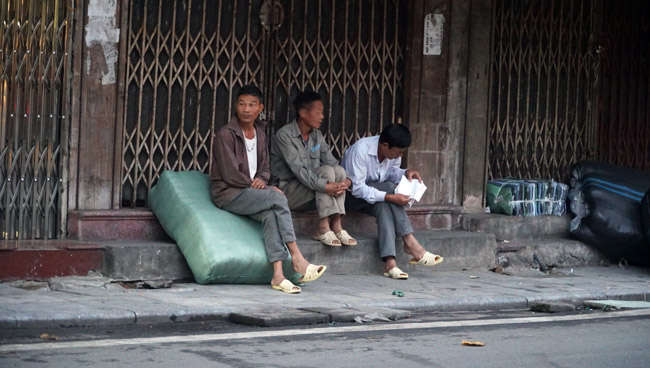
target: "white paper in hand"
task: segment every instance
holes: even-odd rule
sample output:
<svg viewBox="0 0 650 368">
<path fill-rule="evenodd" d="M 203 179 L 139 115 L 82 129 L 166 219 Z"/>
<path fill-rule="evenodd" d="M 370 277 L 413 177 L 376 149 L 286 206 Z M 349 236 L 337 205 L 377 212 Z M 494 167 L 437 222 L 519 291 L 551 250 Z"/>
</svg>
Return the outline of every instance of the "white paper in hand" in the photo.
<svg viewBox="0 0 650 368">
<path fill-rule="evenodd" d="M 409 207 L 416 201 L 420 200 L 427 188 L 425 184 L 416 179 L 409 181 L 404 175 L 400 181 L 395 191 L 396 193 L 401 194 L 408 195 L 411 199 L 409 203 Z"/>
</svg>

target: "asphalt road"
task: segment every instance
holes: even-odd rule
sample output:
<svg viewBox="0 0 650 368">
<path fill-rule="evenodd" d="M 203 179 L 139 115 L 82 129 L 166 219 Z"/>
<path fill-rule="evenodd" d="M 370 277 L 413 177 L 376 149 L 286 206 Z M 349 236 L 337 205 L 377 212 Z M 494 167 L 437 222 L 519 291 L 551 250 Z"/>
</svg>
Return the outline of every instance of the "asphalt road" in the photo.
<svg viewBox="0 0 650 368">
<path fill-rule="evenodd" d="M 264 367 L 557 367 L 650 367 L 650 312 L 646 310 L 620 312 L 587 312 L 559 315 L 535 314 L 528 312 L 500 314 L 448 314 L 417 316 L 403 322 L 360 324 L 317 325 L 273 329 L 236 326 L 223 322 L 141 327 L 70 329 L 49 330 L 44 332 L 58 337 L 54 342 L 39 339 L 38 331 L 4 331 L 0 333 L 0 367 Z M 484 347 L 462 346 L 463 340 L 484 342 Z"/>
</svg>

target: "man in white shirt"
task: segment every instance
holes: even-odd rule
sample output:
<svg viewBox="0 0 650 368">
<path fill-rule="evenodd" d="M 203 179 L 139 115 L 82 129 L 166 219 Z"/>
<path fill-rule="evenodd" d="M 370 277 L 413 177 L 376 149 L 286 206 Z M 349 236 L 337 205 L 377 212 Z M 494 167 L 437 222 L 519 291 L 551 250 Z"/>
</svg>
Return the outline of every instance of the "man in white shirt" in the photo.
<svg viewBox="0 0 650 368">
<path fill-rule="evenodd" d="M 418 171 L 401 169 L 401 157 L 411 143 L 411 134 L 406 126 L 399 124 L 391 124 L 384 129 L 379 136 L 363 138 L 358 141 L 347 150 L 341 162 L 352 182 L 352 196 L 347 197 L 345 206 L 350 211 L 360 211 L 375 216 L 379 234 L 379 245 L 380 255 L 385 263 L 384 276 L 396 279 L 407 279 L 408 275 L 396 266 L 396 237 L 401 237 L 404 241 L 404 251 L 414 257 L 408 262 L 417 265 L 433 266 L 443 261 L 443 257 L 431 253 L 425 250 L 413 235 L 413 229 L 404 208 L 410 200 L 409 196 L 395 193 L 395 187 L 403 175 L 410 180 L 416 179 L 422 181 Z"/>
</svg>

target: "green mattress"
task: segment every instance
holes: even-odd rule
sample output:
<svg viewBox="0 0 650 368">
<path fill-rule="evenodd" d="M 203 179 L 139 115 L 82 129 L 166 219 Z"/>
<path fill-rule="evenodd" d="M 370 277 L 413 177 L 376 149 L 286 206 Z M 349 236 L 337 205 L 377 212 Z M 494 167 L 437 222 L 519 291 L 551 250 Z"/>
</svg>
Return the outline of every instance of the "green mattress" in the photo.
<svg viewBox="0 0 650 368">
<path fill-rule="evenodd" d="M 262 224 L 247 217 L 233 214 L 215 207 L 210 197 L 210 176 L 198 171 L 182 172 L 164 171 L 157 183 L 149 192 L 149 205 L 165 230 L 178 245 L 194 275 L 196 282 L 201 284 L 216 283 L 261 284 L 270 283 L 273 273 L 272 265 L 268 261 L 263 241 Z M 300 275 L 292 270 L 290 257 L 282 263 L 285 277 L 296 283 Z"/>
</svg>

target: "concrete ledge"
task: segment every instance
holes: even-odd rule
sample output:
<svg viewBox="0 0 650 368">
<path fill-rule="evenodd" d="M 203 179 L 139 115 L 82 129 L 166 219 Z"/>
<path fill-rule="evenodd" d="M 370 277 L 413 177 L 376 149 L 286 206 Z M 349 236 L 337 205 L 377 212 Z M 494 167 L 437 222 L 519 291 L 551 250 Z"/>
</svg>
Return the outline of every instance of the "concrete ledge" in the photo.
<svg viewBox="0 0 650 368">
<path fill-rule="evenodd" d="M 193 278 L 191 271 L 177 245 L 173 242 L 155 241 L 115 241 L 98 243 L 106 247 L 102 272 L 106 276 L 119 281 L 150 280 L 180 280 Z M 417 231 L 415 235 L 425 248 L 434 253 L 442 255 L 446 258 L 443 263 L 431 268 L 433 270 L 455 270 L 467 268 L 487 268 L 495 262 L 495 247 L 494 237 L 490 234 L 473 233 L 460 231 Z M 329 247 L 308 238 L 299 237 L 298 243 L 303 254 L 312 263 L 328 265 L 328 273 L 342 274 L 357 273 L 379 274 L 383 267 L 383 262 L 379 256 L 377 239 L 351 234 L 358 239 L 358 246 Z M 411 257 L 402 251 L 401 239 L 398 243 L 398 264 L 406 273 L 422 267 L 407 264 Z"/>
<path fill-rule="evenodd" d="M 497 241 L 503 240 L 520 239 L 551 238 L 570 238 L 569 227 L 570 220 L 569 216 L 534 216 L 530 217 L 514 216 L 510 216 L 498 214 L 463 214 L 461 222 L 462 229 L 467 231 L 489 233 L 494 234 Z"/>
<path fill-rule="evenodd" d="M 21 241 L 4 241 L 0 247 L 0 280 L 43 280 L 57 276 L 79 275 L 86 276 L 90 270 L 101 270 L 103 263 L 104 246 L 67 240 L 23 240 Z"/>
<path fill-rule="evenodd" d="M 435 206 L 419 206 L 408 208 L 406 210 L 414 230 L 446 230 L 459 229 L 462 210 L 462 207 L 449 205 L 439 205 Z M 376 234 L 377 230 L 375 218 L 371 216 L 356 212 L 352 212 L 345 215 L 343 219 L 343 227 L 351 233 Z M 292 211 L 292 217 L 295 233 L 303 235 L 310 236 L 314 233 L 319 221 L 318 213 L 315 211 Z"/>
<path fill-rule="evenodd" d="M 433 271 L 456 270 L 471 268 L 487 268 L 495 262 L 495 243 L 493 235 L 460 231 L 428 230 L 426 231 L 416 231 L 415 236 L 425 248 L 433 253 L 441 255 L 446 259 L 441 264 L 428 268 Z M 328 272 L 338 274 L 360 273 L 365 274 L 381 274 L 384 264 L 380 257 L 376 238 L 365 237 L 352 233 L 357 239 L 359 245 L 352 247 L 345 246 L 339 247 L 328 247 L 314 240 L 299 239 L 300 249 L 304 256 L 313 263 L 328 265 Z M 408 264 L 411 256 L 403 252 L 403 244 L 400 239 L 397 243 L 397 258 L 398 266 L 407 273 L 424 267 Z"/>
<path fill-rule="evenodd" d="M 229 316 L 229 320 L 234 323 L 264 327 L 272 327 L 292 325 L 312 324 L 319 323 L 328 323 L 330 319 L 328 315 L 316 312 L 296 309 L 264 309 L 238 313 L 233 313 Z"/>
<path fill-rule="evenodd" d="M 146 240 L 169 241 L 170 239 L 151 210 L 143 208 L 141 209 L 98 210 L 82 210 L 70 211 L 68 215 L 68 238 L 77 240 L 90 241 L 133 240 Z M 456 229 L 460 227 L 460 217 L 462 208 L 458 206 L 439 205 L 439 206 L 414 207 L 406 210 L 415 230 L 435 229 L 440 230 Z M 344 220 L 344 226 L 351 232 L 369 232 L 376 233 L 376 225 L 373 217 L 359 213 L 349 213 Z M 296 234 L 311 235 L 318 223 L 318 214 L 314 211 L 292 212 L 294 227 Z"/>
<path fill-rule="evenodd" d="M 115 242 L 101 242 L 105 247 L 103 274 L 117 281 L 156 280 L 193 280 L 193 275 L 185 259 L 177 245 L 173 242 L 155 241 L 117 241 Z"/>
<path fill-rule="evenodd" d="M 144 240 L 169 240 L 169 238 L 151 210 L 145 209 L 123 209 L 119 210 L 70 211 L 68 215 L 68 238 L 86 241 L 119 240 L 131 240 L 135 239 Z"/>
<path fill-rule="evenodd" d="M 502 256 L 507 257 L 511 266 L 520 267 L 531 267 L 538 268 L 539 266 L 534 260 L 533 254 L 536 254 L 539 259 L 548 266 L 565 267 L 589 266 L 608 265 L 613 263 L 610 257 L 596 249 L 579 241 L 570 239 L 551 238 L 549 239 L 517 239 L 507 242 L 509 243 L 501 242 L 497 243 L 497 257 Z"/>
<path fill-rule="evenodd" d="M 15 324 L 15 328 L 35 328 L 76 327 L 111 326 L 122 325 L 132 325 L 136 321 L 134 313 L 122 310 L 110 311 L 103 310 L 99 311 L 93 310 L 89 308 L 84 308 L 81 312 L 77 306 L 74 311 L 58 311 L 54 314 L 47 310 L 39 314 L 38 313 L 27 316 L 23 314 L 18 314 L 14 316 Z M 0 322 L 0 326 L 4 324 Z"/>
</svg>

